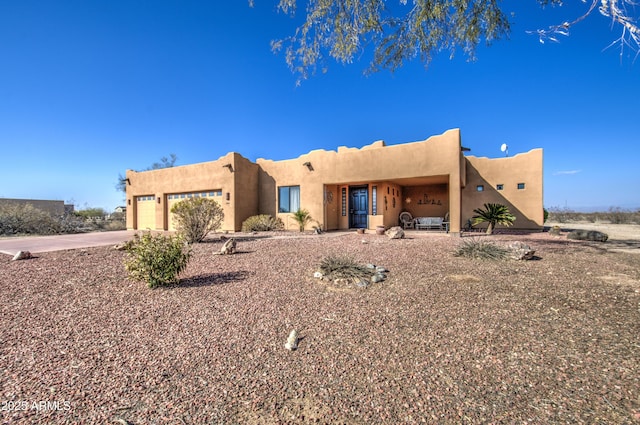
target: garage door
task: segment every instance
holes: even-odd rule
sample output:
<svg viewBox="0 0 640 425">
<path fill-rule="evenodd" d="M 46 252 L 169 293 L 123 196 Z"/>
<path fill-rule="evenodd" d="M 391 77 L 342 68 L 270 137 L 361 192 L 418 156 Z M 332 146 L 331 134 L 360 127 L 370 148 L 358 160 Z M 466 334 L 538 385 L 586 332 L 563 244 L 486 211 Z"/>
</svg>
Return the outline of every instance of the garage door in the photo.
<svg viewBox="0 0 640 425">
<path fill-rule="evenodd" d="M 152 196 L 140 196 L 136 197 L 137 207 L 137 230 L 143 230 L 149 229 L 156 230 L 155 215 L 155 196 L 151 195 Z"/>
<path fill-rule="evenodd" d="M 218 189 L 216 190 L 211 190 L 199 192 L 180 193 L 176 194 L 171 194 L 167 196 L 168 224 L 168 230 L 174 231 L 176 230 L 174 216 L 171 212 L 172 207 L 177 203 L 183 200 L 194 197 L 205 197 L 210 198 L 216 200 L 220 205 L 221 203 L 222 190 Z"/>
</svg>

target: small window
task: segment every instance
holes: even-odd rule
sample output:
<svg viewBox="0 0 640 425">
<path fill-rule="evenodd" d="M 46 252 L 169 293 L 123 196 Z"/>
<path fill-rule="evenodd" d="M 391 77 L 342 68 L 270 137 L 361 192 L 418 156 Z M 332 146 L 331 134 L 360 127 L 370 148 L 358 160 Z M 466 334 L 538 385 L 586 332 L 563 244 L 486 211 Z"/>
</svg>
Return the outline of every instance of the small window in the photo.
<svg viewBox="0 0 640 425">
<path fill-rule="evenodd" d="M 524 190 L 525 188 L 525 183 L 518 183 L 517 185 L 517 189 L 520 190 Z"/>
<path fill-rule="evenodd" d="M 341 214 L 342 216 L 346 216 L 347 203 L 346 188 L 343 187 L 341 190 L 341 203 L 342 201 L 341 208 Z"/>
<path fill-rule="evenodd" d="M 496 187 L 497 190 L 499 191 L 503 190 L 504 186 L 503 184 L 497 184 Z"/>
<path fill-rule="evenodd" d="M 300 209 L 300 186 L 283 186 L 278 188 L 278 211 L 281 213 L 294 212 Z"/>
<path fill-rule="evenodd" d="M 377 186 L 373 185 L 375 186 L 372 186 L 372 215 L 377 215 Z"/>
<path fill-rule="evenodd" d="M 484 190 L 484 186 L 482 185 L 477 185 L 476 189 L 478 193 L 479 192 L 483 192 Z"/>
</svg>

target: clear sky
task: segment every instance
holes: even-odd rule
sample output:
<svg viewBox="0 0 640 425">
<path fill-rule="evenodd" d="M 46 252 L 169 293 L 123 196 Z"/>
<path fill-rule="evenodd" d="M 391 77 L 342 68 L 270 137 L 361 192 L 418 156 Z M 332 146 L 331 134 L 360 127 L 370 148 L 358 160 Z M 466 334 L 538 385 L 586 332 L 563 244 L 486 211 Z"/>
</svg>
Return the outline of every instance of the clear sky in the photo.
<svg viewBox="0 0 640 425">
<path fill-rule="evenodd" d="M 524 32 L 576 18 L 586 5 L 577 0 L 568 0 L 563 8 L 541 11 L 534 0 L 505 0 L 504 7 L 515 14 L 511 38 L 477 50 L 477 62 L 467 62 L 461 52 L 451 61 L 447 51 L 436 57 L 427 71 L 419 62 L 410 62 L 394 73 L 386 71 L 365 77 L 366 59 L 346 66 L 330 61 L 328 73 L 316 75 L 298 87 L 282 56 L 270 52 L 270 41 L 293 33 L 297 21 L 275 11 L 276 0 L 256 0 L 254 9 L 243 0 L 210 1 L 94 0 L 0 0 L 0 197 L 54 199 L 110 210 L 123 203 L 124 195 L 115 189 L 118 175 L 128 169 L 143 169 L 173 152 L 178 156 L 177 165 L 214 160 L 233 150 L 248 158 L 290 159 L 314 149 L 335 149 L 339 146 L 361 147 L 379 139 L 391 144 L 421 140 L 452 128 L 461 128 L 462 142 L 475 156 L 501 157 L 500 145 L 507 142 L 510 155 L 540 147 L 544 148 L 544 203 L 546 207 L 640 207 L 639 170 L 636 148 L 640 138 L 640 63 L 629 50 L 621 57 L 618 47 L 602 50 L 621 35 L 606 19 L 596 14 L 577 26 L 558 44 L 541 42 Z"/>
</svg>

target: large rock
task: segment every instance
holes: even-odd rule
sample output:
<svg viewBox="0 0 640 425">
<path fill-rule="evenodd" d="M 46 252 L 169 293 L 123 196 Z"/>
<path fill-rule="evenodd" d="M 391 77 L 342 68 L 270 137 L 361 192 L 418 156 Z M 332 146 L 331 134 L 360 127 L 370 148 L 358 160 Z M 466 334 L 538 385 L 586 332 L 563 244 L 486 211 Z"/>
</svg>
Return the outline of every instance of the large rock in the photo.
<svg viewBox="0 0 640 425">
<path fill-rule="evenodd" d="M 507 249 L 508 247 L 510 257 L 516 260 L 530 260 L 534 257 L 535 251 L 528 245 L 524 243 L 519 241 L 515 241 L 508 245 Z"/>
<path fill-rule="evenodd" d="M 12 259 L 12 261 L 23 260 L 32 258 L 32 256 L 30 252 L 28 251 L 18 251 Z"/>
<path fill-rule="evenodd" d="M 567 234 L 567 239 L 605 242 L 608 240 L 608 235 L 602 232 L 591 230 L 574 230 Z"/>
<path fill-rule="evenodd" d="M 233 238 L 229 238 L 231 239 L 226 240 L 221 249 L 220 254 L 225 255 L 234 254 L 236 251 L 236 240 Z"/>
<path fill-rule="evenodd" d="M 392 227 L 385 232 L 386 235 L 391 239 L 400 239 L 405 237 L 405 234 L 403 229 L 399 226 L 394 226 L 396 227 Z"/>
</svg>

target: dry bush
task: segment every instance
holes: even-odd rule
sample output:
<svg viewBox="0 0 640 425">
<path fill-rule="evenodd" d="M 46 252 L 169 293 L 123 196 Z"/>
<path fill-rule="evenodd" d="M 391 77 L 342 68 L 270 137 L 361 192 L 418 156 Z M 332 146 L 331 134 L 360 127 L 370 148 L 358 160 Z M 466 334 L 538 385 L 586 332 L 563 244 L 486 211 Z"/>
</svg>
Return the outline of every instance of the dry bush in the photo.
<svg viewBox="0 0 640 425">
<path fill-rule="evenodd" d="M 30 234 L 55 234 L 60 232 L 60 223 L 48 213 L 36 208 L 30 204 L 10 204 L 0 206 L 0 234 L 5 235 Z"/>
<path fill-rule="evenodd" d="M 351 278 L 361 278 L 370 279 L 372 272 L 372 270 L 363 265 L 360 265 L 351 258 L 347 257 L 329 256 L 322 259 L 319 266 L 319 271 L 326 277 L 330 279 Z"/>
<path fill-rule="evenodd" d="M 243 223 L 242 228 L 243 232 L 275 231 L 284 229 L 284 224 L 280 218 L 265 214 L 248 217 Z"/>
</svg>

